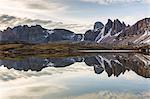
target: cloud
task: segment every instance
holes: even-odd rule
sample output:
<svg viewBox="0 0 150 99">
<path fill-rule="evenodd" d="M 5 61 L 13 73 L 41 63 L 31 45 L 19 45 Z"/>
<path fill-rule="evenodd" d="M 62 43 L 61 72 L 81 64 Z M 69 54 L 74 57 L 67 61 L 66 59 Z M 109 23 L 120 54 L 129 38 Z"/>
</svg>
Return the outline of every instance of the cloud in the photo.
<svg viewBox="0 0 150 99">
<path fill-rule="evenodd" d="M 40 19 L 34 19 L 18 17 L 7 15 L 0 15 L 0 30 L 3 30 L 7 28 L 8 27 L 14 27 L 20 25 L 29 25 L 29 26 L 38 24 L 45 28 L 49 29 L 60 28 L 68 29 L 76 33 L 80 33 L 84 34 L 87 30 L 94 28 L 93 27 L 94 22 L 99 21 L 104 22 L 106 23 L 108 19 L 111 19 L 112 21 L 118 18 L 120 21 L 124 21 L 127 25 L 128 24 L 132 25 L 142 18 L 138 17 L 128 16 L 116 17 L 118 16 L 114 17 L 110 17 L 106 16 L 95 18 L 98 20 L 95 20 L 89 24 L 85 23 L 87 24 L 77 23 L 79 24 L 75 23 L 67 23 L 59 21 L 46 20 Z M 100 19 L 102 20 L 99 20 Z"/>
<path fill-rule="evenodd" d="M 150 3 L 150 0 L 81 0 L 81 1 L 95 3 L 107 5 L 110 4 L 114 4 L 123 3 L 121 4 L 127 3 L 131 3 L 135 2 L 142 3 Z"/>
<path fill-rule="evenodd" d="M 150 3 L 150 0 L 143 0 L 143 2 L 148 3 Z"/>
<path fill-rule="evenodd" d="M 56 2 L 53 0 L 28 0 L 24 1 L 20 0 L 16 0 L 19 1 L 17 2 L 24 3 L 27 9 L 34 9 L 41 10 L 56 11 L 61 11 L 66 9 L 67 7 L 67 6 L 61 3 L 57 2 Z"/>
<path fill-rule="evenodd" d="M 60 28 L 68 29 L 74 31 L 76 33 L 85 33 L 86 30 L 90 29 L 92 25 L 86 24 L 70 24 L 57 21 L 46 20 L 36 19 L 22 18 L 13 16 L 5 15 L 0 15 L 0 25 L 1 23 L 0 28 L 0 30 L 6 29 L 8 27 L 14 27 L 20 25 L 27 25 L 25 24 L 30 25 L 34 25 L 38 24 L 44 27 L 49 29 Z"/>
<path fill-rule="evenodd" d="M 142 92 L 138 94 L 131 93 L 127 92 L 117 92 L 105 91 L 101 91 L 97 93 L 91 93 L 85 94 L 78 96 L 73 96 L 62 98 L 63 99 L 69 99 L 67 98 L 72 99 L 142 99 L 150 97 L 149 96 L 149 92 Z"/>
<path fill-rule="evenodd" d="M 150 4 L 150 0 L 0 0 L 0 14 L 4 14 L 8 15 L 22 18 L 26 17 L 30 19 L 35 19 L 48 20 L 59 21 L 67 23 L 84 24 L 82 23 L 88 24 L 92 24 L 96 21 L 98 21 L 106 22 L 105 19 L 107 20 L 107 17 L 123 16 L 129 15 L 137 17 L 147 14 L 148 10 L 146 12 L 146 8 L 145 9 L 143 8 L 142 10 L 141 6 L 137 5 L 142 11 L 140 11 L 133 7 L 133 9 L 131 8 L 130 11 L 128 7 L 124 7 L 123 9 L 118 9 L 122 6 L 121 4 L 124 4 L 132 2 L 141 2 Z M 121 3 L 119 6 L 111 7 L 113 6 L 108 7 L 108 9 L 102 6 L 96 6 L 96 4 L 105 4 L 105 5 L 112 4 L 116 4 Z M 87 6 L 85 5 L 89 5 L 85 2 L 90 2 L 95 4 L 90 8 Z M 106 18 L 99 20 L 100 16 L 101 18 L 102 16 L 106 16 Z M 133 15 L 131 15 L 132 13 L 130 12 L 134 11 L 136 13 Z M 121 11 L 126 13 L 120 13 Z M 143 6 L 146 7 L 146 6 L 145 5 Z M 112 9 L 109 8 L 113 7 L 112 8 Z M 138 14 L 138 15 L 136 14 L 137 12 Z"/>
<path fill-rule="evenodd" d="M 64 4 L 59 2 L 55 2 L 55 0 L 0 0 L 0 10 L 1 14 L 5 14 L 10 15 L 22 17 L 36 18 L 43 19 L 48 19 L 50 18 L 54 20 L 58 20 L 58 18 L 57 17 L 61 15 L 63 16 L 63 15 L 68 7 L 68 6 Z"/>
<path fill-rule="evenodd" d="M 2 6 L 5 6 L 5 8 L 11 7 L 9 8 L 15 8 L 20 7 L 20 9 L 29 9 L 27 10 L 31 9 L 29 10 L 33 9 L 44 10 L 49 10 L 50 12 L 54 10 L 55 11 L 62 9 L 63 9 L 67 6 L 61 3 L 57 2 L 56 2 L 53 0 L 1 0 L 0 2 Z M 13 6 L 10 6 L 11 5 Z"/>
</svg>

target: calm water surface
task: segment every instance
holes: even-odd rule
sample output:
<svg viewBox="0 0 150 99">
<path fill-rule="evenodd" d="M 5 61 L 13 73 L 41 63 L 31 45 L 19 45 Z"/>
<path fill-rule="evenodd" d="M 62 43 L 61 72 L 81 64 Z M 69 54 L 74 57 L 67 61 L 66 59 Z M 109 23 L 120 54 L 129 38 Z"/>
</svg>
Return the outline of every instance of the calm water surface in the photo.
<svg viewBox="0 0 150 99">
<path fill-rule="evenodd" d="M 27 57 L 23 59 L 0 59 L 0 99 L 150 99 L 150 56 L 146 55 L 138 54 L 123 54 L 125 53 L 117 54 L 112 54 L 101 54 L 89 55 L 74 57 L 49 58 Z"/>
</svg>

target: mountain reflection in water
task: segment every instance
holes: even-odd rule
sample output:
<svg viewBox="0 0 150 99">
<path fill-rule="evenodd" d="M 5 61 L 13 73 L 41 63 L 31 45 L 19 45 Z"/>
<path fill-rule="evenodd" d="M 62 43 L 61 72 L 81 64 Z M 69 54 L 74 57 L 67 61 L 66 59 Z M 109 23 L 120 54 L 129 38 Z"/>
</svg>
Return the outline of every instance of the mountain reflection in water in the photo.
<svg viewBox="0 0 150 99">
<path fill-rule="evenodd" d="M 3 66 L 9 68 L 7 69 L 11 69 L 14 68 L 15 70 L 24 71 L 30 71 L 28 70 L 40 72 L 43 69 L 48 67 L 63 68 L 71 65 L 77 62 L 83 62 L 88 66 L 93 66 L 93 69 L 96 74 L 100 74 L 105 71 L 108 75 L 108 77 L 111 77 L 113 75 L 117 77 L 121 74 L 123 74 L 127 71 L 133 71 L 137 74 L 145 78 L 150 78 L 150 56 L 146 55 L 138 54 L 126 54 L 120 53 L 122 54 L 99 54 L 86 56 L 70 57 L 52 58 L 45 58 L 29 57 L 19 60 L 0 60 L 0 66 Z"/>
</svg>

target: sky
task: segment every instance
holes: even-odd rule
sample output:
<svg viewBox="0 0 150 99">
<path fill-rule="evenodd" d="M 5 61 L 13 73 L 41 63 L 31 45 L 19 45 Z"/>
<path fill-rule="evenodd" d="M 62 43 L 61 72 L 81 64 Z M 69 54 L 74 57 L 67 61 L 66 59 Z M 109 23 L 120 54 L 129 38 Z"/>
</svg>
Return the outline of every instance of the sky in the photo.
<svg viewBox="0 0 150 99">
<path fill-rule="evenodd" d="M 20 24 L 41 24 L 45 27 L 50 28 L 65 28 L 70 29 L 76 32 L 84 32 L 86 29 L 91 28 L 93 24 L 97 21 L 99 21 L 105 24 L 106 23 L 108 19 L 115 20 L 113 19 L 118 19 L 125 22 L 126 24 L 130 24 L 131 25 L 138 21 L 138 20 L 142 19 L 146 17 L 150 17 L 150 0 L 0 0 L 0 25 L 1 23 L 0 29 L 2 29 L 8 26 L 12 26 Z"/>
</svg>

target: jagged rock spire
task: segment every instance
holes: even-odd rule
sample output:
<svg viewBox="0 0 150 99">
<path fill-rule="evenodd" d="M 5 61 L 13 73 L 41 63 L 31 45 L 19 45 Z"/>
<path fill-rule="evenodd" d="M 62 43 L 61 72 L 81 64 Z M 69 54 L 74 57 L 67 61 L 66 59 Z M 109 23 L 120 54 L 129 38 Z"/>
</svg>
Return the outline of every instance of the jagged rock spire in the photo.
<svg viewBox="0 0 150 99">
<path fill-rule="evenodd" d="M 101 22 L 96 22 L 94 25 L 94 30 L 96 31 L 101 30 L 104 26 L 105 25 Z"/>
</svg>

